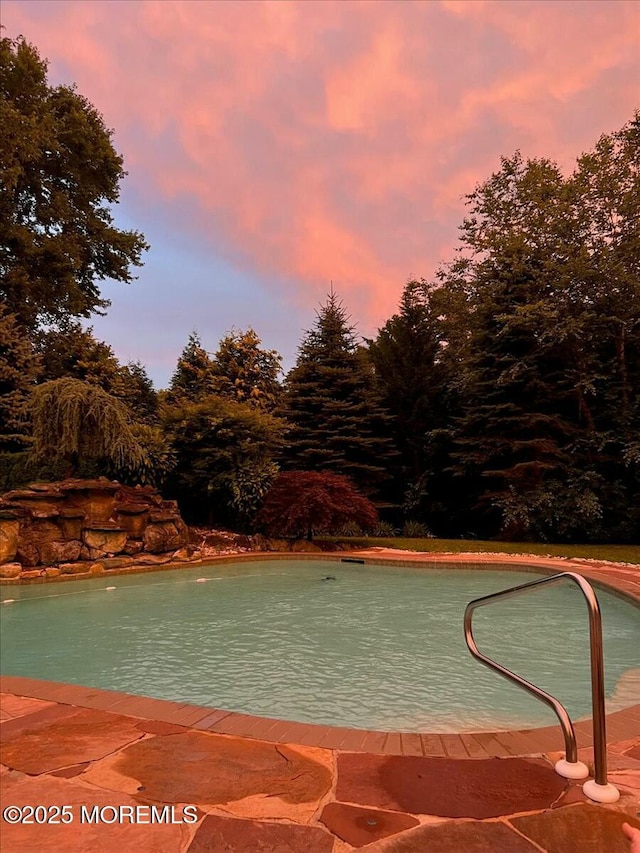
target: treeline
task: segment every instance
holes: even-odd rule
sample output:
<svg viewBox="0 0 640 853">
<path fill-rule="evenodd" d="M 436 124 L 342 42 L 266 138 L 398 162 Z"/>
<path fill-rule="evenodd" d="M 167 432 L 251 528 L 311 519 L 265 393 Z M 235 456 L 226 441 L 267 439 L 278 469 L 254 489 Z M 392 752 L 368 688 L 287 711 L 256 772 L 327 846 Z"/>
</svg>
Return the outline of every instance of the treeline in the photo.
<svg viewBox="0 0 640 853">
<path fill-rule="evenodd" d="M 120 365 L 111 348 L 77 322 L 105 305 L 94 282 L 105 275 L 127 281 L 145 246 L 142 234 L 116 231 L 102 202 L 115 202 L 123 168 L 100 117 L 72 90 L 45 88 L 46 68 L 31 46 L 3 39 L 1 56 L 5 98 L 0 146 L 7 188 L 0 209 L 4 240 L 0 257 L 0 487 L 6 489 L 34 479 L 103 473 L 131 483 L 154 482 L 179 501 L 188 520 L 252 530 L 279 472 L 324 471 L 347 476 L 392 527 L 423 525 L 438 536 L 573 541 L 640 542 L 640 114 L 579 159 L 570 177 L 547 159 L 503 158 L 499 170 L 469 194 L 456 257 L 431 279 L 407 282 L 397 311 L 370 341 L 359 338 L 340 299 L 332 291 L 301 341 L 295 366 L 283 378 L 279 353 L 264 349 L 254 329 L 231 331 L 209 352 L 195 332 L 188 340 L 167 390 L 155 392 L 142 364 Z M 27 125 L 32 134 L 24 151 L 16 144 Z"/>
</svg>

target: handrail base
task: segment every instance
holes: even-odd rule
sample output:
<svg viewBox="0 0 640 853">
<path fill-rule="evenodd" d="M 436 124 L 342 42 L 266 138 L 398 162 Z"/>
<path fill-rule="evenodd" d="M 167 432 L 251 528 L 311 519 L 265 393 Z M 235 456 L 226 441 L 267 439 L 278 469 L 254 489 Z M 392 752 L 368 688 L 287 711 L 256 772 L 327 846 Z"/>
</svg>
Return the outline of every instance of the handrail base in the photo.
<svg viewBox="0 0 640 853">
<path fill-rule="evenodd" d="M 595 802 L 609 804 L 617 802 L 620 798 L 620 794 L 618 790 L 613 784 L 609 783 L 603 785 L 598 783 L 593 779 L 589 779 L 582 787 L 584 794 Z"/>
<path fill-rule="evenodd" d="M 576 780 L 587 779 L 589 776 L 589 769 L 587 765 L 581 761 L 571 762 L 564 758 L 556 762 L 554 766 L 557 773 L 564 778 L 572 780 Z"/>
</svg>

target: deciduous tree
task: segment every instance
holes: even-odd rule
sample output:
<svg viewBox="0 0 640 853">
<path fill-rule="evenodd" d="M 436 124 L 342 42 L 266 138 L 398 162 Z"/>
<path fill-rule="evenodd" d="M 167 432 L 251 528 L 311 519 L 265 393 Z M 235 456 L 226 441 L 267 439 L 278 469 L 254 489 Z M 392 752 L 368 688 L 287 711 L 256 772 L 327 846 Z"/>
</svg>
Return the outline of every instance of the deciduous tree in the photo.
<svg viewBox="0 0 640 853">
<path fill-rule="evenodd" d="M 164 410 L 164 428 L 176 455 L 177 465 L 169 486 L 184 512 L 194 521 L 245 526 L 252 518 L 277 471 L 275 460 L 282 446 L 285 425 L 281 420 L 247 404 L 215 396 L 209 396 L 198 403 L 189 403 Z"/>
<path fill-rule="evenodd" d="M 311 542 L 314 531 L 335 531 L 348 522 L 353 522 L 365 529 L 372 528 L 377 520 L 377 511 L 371 501 L 362 495 L 347 477 L 330 472 L 293 471 L 280 474 L 268 492 L 257 522 L 270 534 L 306 538 Z"/>
<path fill-rule="evenodd" d="M 21 38 L 15 40 L 0 38 L 0 209 L 0 297 L 22 325 L 29 329 L 73 317 L 85 317 L 110 305 L 100 294 L 99 282 L 107 278 L 125 282 L 132 281 L 131 267 L 140 266 L 142 253 L 148 247 L 140 232 L 120 230 L 114 224 L 111 208 L 118 200 L 121 182 L 124 176 L 123 161 L 112 145 L 112 134 L 95 108 L 72 87 L 48 85 L 46 64 L 35 47 Z"/>
</svg>

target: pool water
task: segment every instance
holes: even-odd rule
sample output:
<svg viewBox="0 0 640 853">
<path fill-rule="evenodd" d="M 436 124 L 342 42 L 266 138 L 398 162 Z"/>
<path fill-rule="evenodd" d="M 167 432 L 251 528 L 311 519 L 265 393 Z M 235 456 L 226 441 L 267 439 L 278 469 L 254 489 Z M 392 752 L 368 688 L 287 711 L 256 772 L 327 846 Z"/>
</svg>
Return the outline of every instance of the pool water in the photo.
<svg viewBox="0 0 640 853">
<path fill-rule="evenodd" d="M 451 732 L 505 729 L 554 724 L 557 718 L 546 706 L 474 660 L 464 645 L 463 609 L 471 599 L 535 579 L 536 574 L 495 570 L 437 570 L 318 561 L 268 561 L 211 566 L 151 574 L 108 577 L 62 584 L 4 588 L 2 597 L 17 600 L 2 607 L 0 669 L 4 673 L 98 687 L 288 720 L 373 729 Z M 575 720 L 591 714 L 587 609 L 581 593 L 569 582 L 480 609 L 474 615 L 474 633 L 479 649 L 557 697 Z M 603 621 L 608 711 L 639 702 L 637 674 L 640 670 L 640 608 L 598 589 Z"/>
</svg>

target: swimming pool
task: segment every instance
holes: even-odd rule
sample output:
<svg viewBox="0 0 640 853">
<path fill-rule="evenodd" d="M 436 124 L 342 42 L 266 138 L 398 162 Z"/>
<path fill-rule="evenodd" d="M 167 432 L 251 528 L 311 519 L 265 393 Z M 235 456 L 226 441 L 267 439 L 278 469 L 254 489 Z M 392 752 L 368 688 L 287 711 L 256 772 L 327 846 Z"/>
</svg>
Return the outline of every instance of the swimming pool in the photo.
<svg viewBox="0 0 640 853">
<path fill-rule="evenodd" d="M 532 573 L 492 570 L 409 568 L 308 560 L 304 561 L 266 561 L 210 566 L 149 575 L 109 576 L 66 584 L 10 587 L 15 602 L 2 608 L 0 669 L 4 673 L 99 687 L 277 718 L 358 728 L 445 732 L 507 729 L 556 724 L 555 715 L 532 697 L 477 663 L 466 650 L 461 623 L 468 600 L 536 578 Z M 496 604 L 475 613 L 474 632 L 480 649 L 561 699 L 574 719 L 590 715 L 588 625 L 585 603 L 575 586 L 567 584 Z M 640 669 L 640 609 L 626 601 L 598 589 L 602 612 L 608 710 L 617 710 L 640 701 L 633 677 Z"/>
</svg>

